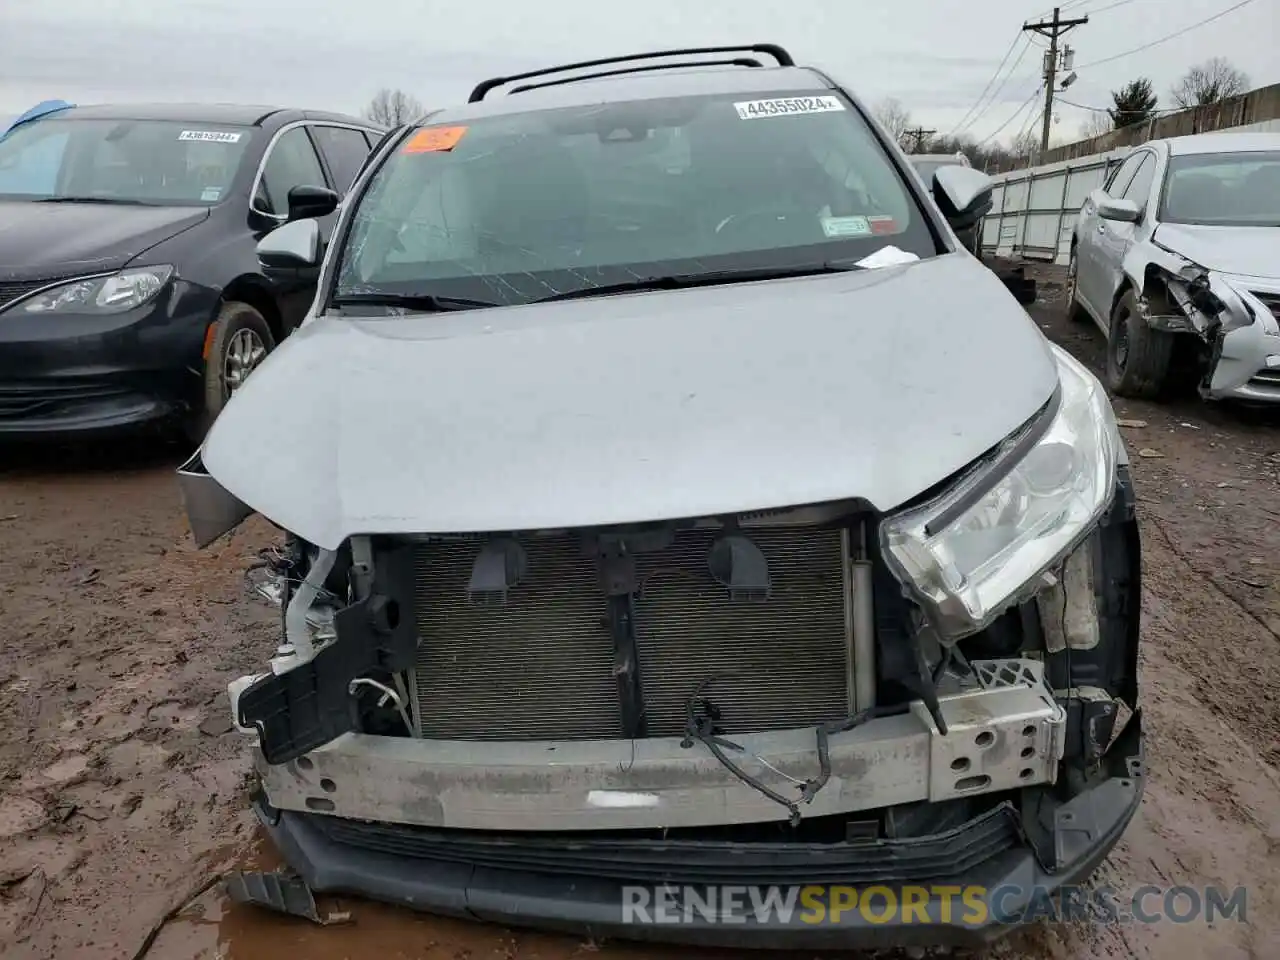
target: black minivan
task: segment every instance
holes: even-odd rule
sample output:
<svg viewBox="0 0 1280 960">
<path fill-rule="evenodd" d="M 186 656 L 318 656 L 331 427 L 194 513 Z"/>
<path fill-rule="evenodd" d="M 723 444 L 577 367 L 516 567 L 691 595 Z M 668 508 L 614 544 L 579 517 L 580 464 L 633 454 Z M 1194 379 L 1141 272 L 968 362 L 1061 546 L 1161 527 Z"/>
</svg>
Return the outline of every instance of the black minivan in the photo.
<svg viewBox="0 0 1280 960">
<path fill-rule="evenodd" d="M 154 105 L 82 106 L 47 101 L 0 130 L 0 438 L 64 437 L 141 426 L 179 424 L 199 439 L 239 384 L 303 318 L 314 295 L 317 270 L 264 271 L 255 253 L 258 240 L 283 223 L 302 217 L 320 217 L 324 242 L 342 196 L 385 131 L 365 120 L 333 113 L 236 105 Z"/>
</svg>

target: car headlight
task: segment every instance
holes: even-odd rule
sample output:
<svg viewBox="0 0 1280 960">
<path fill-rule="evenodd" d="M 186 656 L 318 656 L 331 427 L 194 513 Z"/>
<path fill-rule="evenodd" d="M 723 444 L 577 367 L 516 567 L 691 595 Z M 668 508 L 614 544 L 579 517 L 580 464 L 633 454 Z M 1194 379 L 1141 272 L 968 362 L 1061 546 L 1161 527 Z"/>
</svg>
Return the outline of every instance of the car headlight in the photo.
<svg viewBox="0 0 1280 960">
<path fill-rule="evenodd" d="M 1112 500 L 1121 441 L 1111 405 L 1099 381 L 1069 354 L 1053 346 L 1060 382 L 1059 405 L 1046 429 L 1041 423 L 1024 428 L 1005 442 L 992 463 L 972 472 L 938 498 L 885 519 L 880 528 L 884 555 L 894 573 L 910 591 L 940 635 L 955 640 L 983 629 L 1005 610 L 1038 590 L 1040 575 L 1061 561 L 1090 531 Z"/>
<path fill-rule="evenodd" d="M 77 313 L 106 314 L 122 312 L 142 305 L 157 295 L 173 275 L 173 267 L 168 265 L 126 269 L 107 276 L 73 280 L 48 289 L 27 298 L 14 305 L 15 309 L 28 313 Z"/>
</svg>

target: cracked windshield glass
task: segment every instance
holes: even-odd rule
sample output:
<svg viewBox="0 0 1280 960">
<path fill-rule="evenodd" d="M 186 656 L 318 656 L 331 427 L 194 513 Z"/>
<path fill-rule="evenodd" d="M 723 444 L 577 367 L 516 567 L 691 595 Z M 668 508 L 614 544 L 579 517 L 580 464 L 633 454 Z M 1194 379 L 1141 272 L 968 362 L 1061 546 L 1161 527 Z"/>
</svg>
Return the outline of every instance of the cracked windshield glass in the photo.
<svg viewBox="0 0 1280 960">
<path fill-rule="evenodd" d="M 886 153 L 853 105 L 833 96 L 816 95 L 741 101 L 729 96 L 701 96 L 517 113 L 427 127 L 409 134 L 377 173 L 355 212 L 340 263 L 334 299 L 429 296 L 502 304 L 521 303 L 654 278 L 693 278 L 721 272 L 791 270 L 841 261 L 851 265 L 889 243 L 920 258 L 935 254 L 934 238 Z M 798 105 L 782 137 L 767 112 L 794 100 Z"/>
</svg>

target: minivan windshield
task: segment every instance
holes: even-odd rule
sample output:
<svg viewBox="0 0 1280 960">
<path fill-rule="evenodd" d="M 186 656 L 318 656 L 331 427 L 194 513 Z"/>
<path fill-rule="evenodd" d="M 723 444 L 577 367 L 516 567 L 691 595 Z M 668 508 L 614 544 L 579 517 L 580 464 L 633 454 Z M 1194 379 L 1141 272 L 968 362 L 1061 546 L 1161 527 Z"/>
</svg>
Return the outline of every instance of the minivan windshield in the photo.
<svg viewBox="0 0 1280 960">
<path fill-rule="evenodd" d="M 0 199 L 134 203 L 160 205 L 212 205 L 224 198 L 244 157 L 253 127 L 175 121 L 49 117 L 21 123 L 0 140 Z"/>
<path fill-rule="evenodd" d="M 380 167 L 356 207 L 339 259 L 333 302 L 384 302 L 397 296 L 449 297 L 505 304 L 526 302 L 664 277 L 758 276 L 835 262 L 852 263 L 890 244 L 922 259 L 937 254 L 935 236 L 890 158 L 853 104 L 829 91 L 754 99 L 719 95 L 635 101 L 497 115 L 425 127 L 409 134 Z"/>
<path fill-rule="evenodd" d="M 1230 226 L 1257 226 L 1280 227 L 1280 152 L 1264 151 L 1175 156 L 1171 158 L 1163 193 L 1161 220 L 1171 223 Z"/>
</svg>

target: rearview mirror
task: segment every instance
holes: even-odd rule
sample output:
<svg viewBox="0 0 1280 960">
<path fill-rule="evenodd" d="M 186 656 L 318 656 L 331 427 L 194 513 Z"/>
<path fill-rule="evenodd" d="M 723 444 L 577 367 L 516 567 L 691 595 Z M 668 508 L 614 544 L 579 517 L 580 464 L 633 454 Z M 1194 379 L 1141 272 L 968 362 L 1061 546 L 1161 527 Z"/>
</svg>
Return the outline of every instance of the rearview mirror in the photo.
<svg viewBox="0 0 1280 960">
<path fill-rule="evenodd" d="M 1104 195 L 1098 198 L 1098 216 L 1103 219 L 1112 221 L 1133 223 L 1138 221 L 1140 214 L 1137 204 L 1132 200 Z"/>
<path fill-rule="evenodd" d="M 288 222 L 311 218 L 325 217 L 336 209 L 340 201 L 339 195 L 328 187 L 306 185 L 292 187 L 288 194 Z"/>
<path fill-rule="evenodd" d="M 954 230 L 963 230 L 981 221 L 992 206 L 993 182 L 987 174 L 973 168 L 956 165 L 940 167 L 933 175 L 932 192 L 935 202 Z"/>
<path fill-rule="evenodd" d="M 313 217 L 286 223 L 262 238 L 257 245 L 257 257 L 264 268 L 293 269 L 317 266 L 320 260 L 320 225 Z"/>
</svg>

